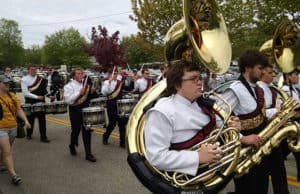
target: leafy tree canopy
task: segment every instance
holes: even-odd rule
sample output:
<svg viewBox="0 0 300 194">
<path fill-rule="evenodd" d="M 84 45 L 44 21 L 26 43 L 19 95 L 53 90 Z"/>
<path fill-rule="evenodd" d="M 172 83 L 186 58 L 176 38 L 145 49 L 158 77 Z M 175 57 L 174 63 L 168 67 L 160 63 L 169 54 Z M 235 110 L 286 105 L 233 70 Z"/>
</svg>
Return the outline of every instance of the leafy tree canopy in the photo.
<svg viewBox="0 0 300 194">
<path fill-rule="evenodd" d="M 120 44 L 119 35 L 119 31 L 114 32 L 110 37 L 106 28 L 99 25 L 97 29 L 93 26 L 92 31 L 91 43 L 87 50 L 87 51 L 90 55 L 95 57 L 96 61 L 106 70 L 116 65 L 124 65 L 126 62 L 124 58 L 124 51 L 121 45 Z"/>
<path fill-rule="evenodd" d="M 129 37 L 124 37 L 121 42 L 122 47 L 124 47 L 125 53 L 125 58 L 129 64 L 133 66 L 133 67 L 137 67 L 138 64 L 148 62 L 163 61 L 163 49 L 164 49 L 162 44 L 155 44 L 148 42 L 142 37 L 138 35 L 132 35 Z"/>
<path fill-rule="evenodd" d="M 292 0 L 255 0 L 216 0 L 224 17 L 232 44 L 233 52 L 233 58 L 239 57 L 241 53 L 250 48 L 258 48 L 267 40 L 272 38 L 274 32 L 278 22 L 283 16 L 287 16 L 299 26 L 300 22 L 300 6 L 299 2 Z M 174 23 L 182 18 L 182 0 L 165 1 L 155 0 L 132 0 L 132 5 L 133 15 L 129 17 L 137 23 L 141 35 L 146 39 L 153 43 L 157 42 L 162 43 L 165 35 L 168 30 Z"/>
<path fill-rule="evenodd" d="M 84 68 L 91 66 L 91 61 L 89 60 L 89 56 L 85 53 L 84 49 L 87 43 L 85 39 L 80 35 L 79 31 L 73 28 L 70 28 L 66 30 L 61 30 L 57 32 L 46 37 L 43 49 L 42 56 L 42 62 L 45 64 L 49 64 L 53 66 L 58 67 L 63 64 L 67 65 L 68 68 L 71 69 L 76 66 L 80 66 Z"/>
<path fill-rule="evenodd" d="M 23 47 L 22 42 L 21 31 L 19 30 L 18 23 L 12 20 L 8 20 L 3 18 L 1 19 L 0 20 L 0 64 L 3 68 L 4 65 L 14 67 L 12 66 L 17 66 L 22 64 L 23 54 Z"/>
</svg>

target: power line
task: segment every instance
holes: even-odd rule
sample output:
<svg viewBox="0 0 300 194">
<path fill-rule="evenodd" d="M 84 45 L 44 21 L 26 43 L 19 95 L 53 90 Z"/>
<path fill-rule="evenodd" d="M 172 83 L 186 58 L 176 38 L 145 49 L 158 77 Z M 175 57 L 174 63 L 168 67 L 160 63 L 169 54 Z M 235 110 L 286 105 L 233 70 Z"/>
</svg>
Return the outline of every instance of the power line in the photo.
<svg viewBox="0 0 300 194">
<path fill-rule="evenodd" d="M 132 11 L 128 11 L 126 12 L 116 13 L 114 14 L 104 15 L 96 17 L 84 18 L 73 20 L 69 20 L 58 22 L 43 23 L 37 24 L 31 24 L 19 25 L 22 27 L 40 26 L 49 25 L 53 25 L 67 23 L 77 22 L 89 20 L 95 19 L 108 17 L 120 15 L 132 13 Z"/>
</svg>

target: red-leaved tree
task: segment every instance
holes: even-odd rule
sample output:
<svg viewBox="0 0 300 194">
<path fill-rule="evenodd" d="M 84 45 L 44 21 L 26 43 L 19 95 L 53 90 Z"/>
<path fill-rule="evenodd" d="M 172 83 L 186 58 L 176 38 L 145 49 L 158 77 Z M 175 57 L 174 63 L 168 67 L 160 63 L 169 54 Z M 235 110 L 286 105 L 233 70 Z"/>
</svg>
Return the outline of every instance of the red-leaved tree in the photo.
<svg viewBox="0 0 300 194">
<path fill-rule="evenodd" d="M 104 71 L 117 65 L 123 65 L 127 62 L 124 58 L 124 49 L 120 46 L 119 35 L 119 31 L 114 32 L 110 37 L 108 34 L 108 32 L 106 28 L 99 25 L 97 30 L 94 26 L 92 29 L 91 44 L 87 50 L 90 55 L 95 57 L 96 61 L 103 67 Z"/>
</svg>

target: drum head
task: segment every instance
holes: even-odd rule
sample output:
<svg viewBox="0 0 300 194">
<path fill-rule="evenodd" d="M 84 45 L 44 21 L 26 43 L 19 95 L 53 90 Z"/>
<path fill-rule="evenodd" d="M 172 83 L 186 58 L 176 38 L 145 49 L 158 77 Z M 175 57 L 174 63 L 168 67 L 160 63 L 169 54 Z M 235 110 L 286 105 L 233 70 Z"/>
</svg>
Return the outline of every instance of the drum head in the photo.
<svg viewBox="0 0 300 194">
<path fill-rule="evenodd" d="M 85 113 L 92 112 L 99 112 L 104 111 L 104 108 L 100 107 L 85 107 L 87 108 L 83 108 L 82 111 L 83 113 L 87 112 Z"/>
</svg>

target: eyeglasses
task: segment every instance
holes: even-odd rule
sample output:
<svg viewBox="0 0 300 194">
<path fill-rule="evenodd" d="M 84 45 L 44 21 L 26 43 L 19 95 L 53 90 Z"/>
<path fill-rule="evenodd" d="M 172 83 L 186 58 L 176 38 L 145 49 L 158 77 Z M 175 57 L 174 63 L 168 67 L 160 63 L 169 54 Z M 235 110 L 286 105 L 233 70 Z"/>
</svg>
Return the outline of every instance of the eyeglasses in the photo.
<svg viewBox="0 0 300 194">
<path fill-rule="evenodd" d="M 190 78 L 182 78 L 182 81 L 191 81 L 195 83 L 199 83 L 197 82 L 201 81 L 201 76 L 200 75 L 198 76 L 194 76 Z"/>
</svg>

